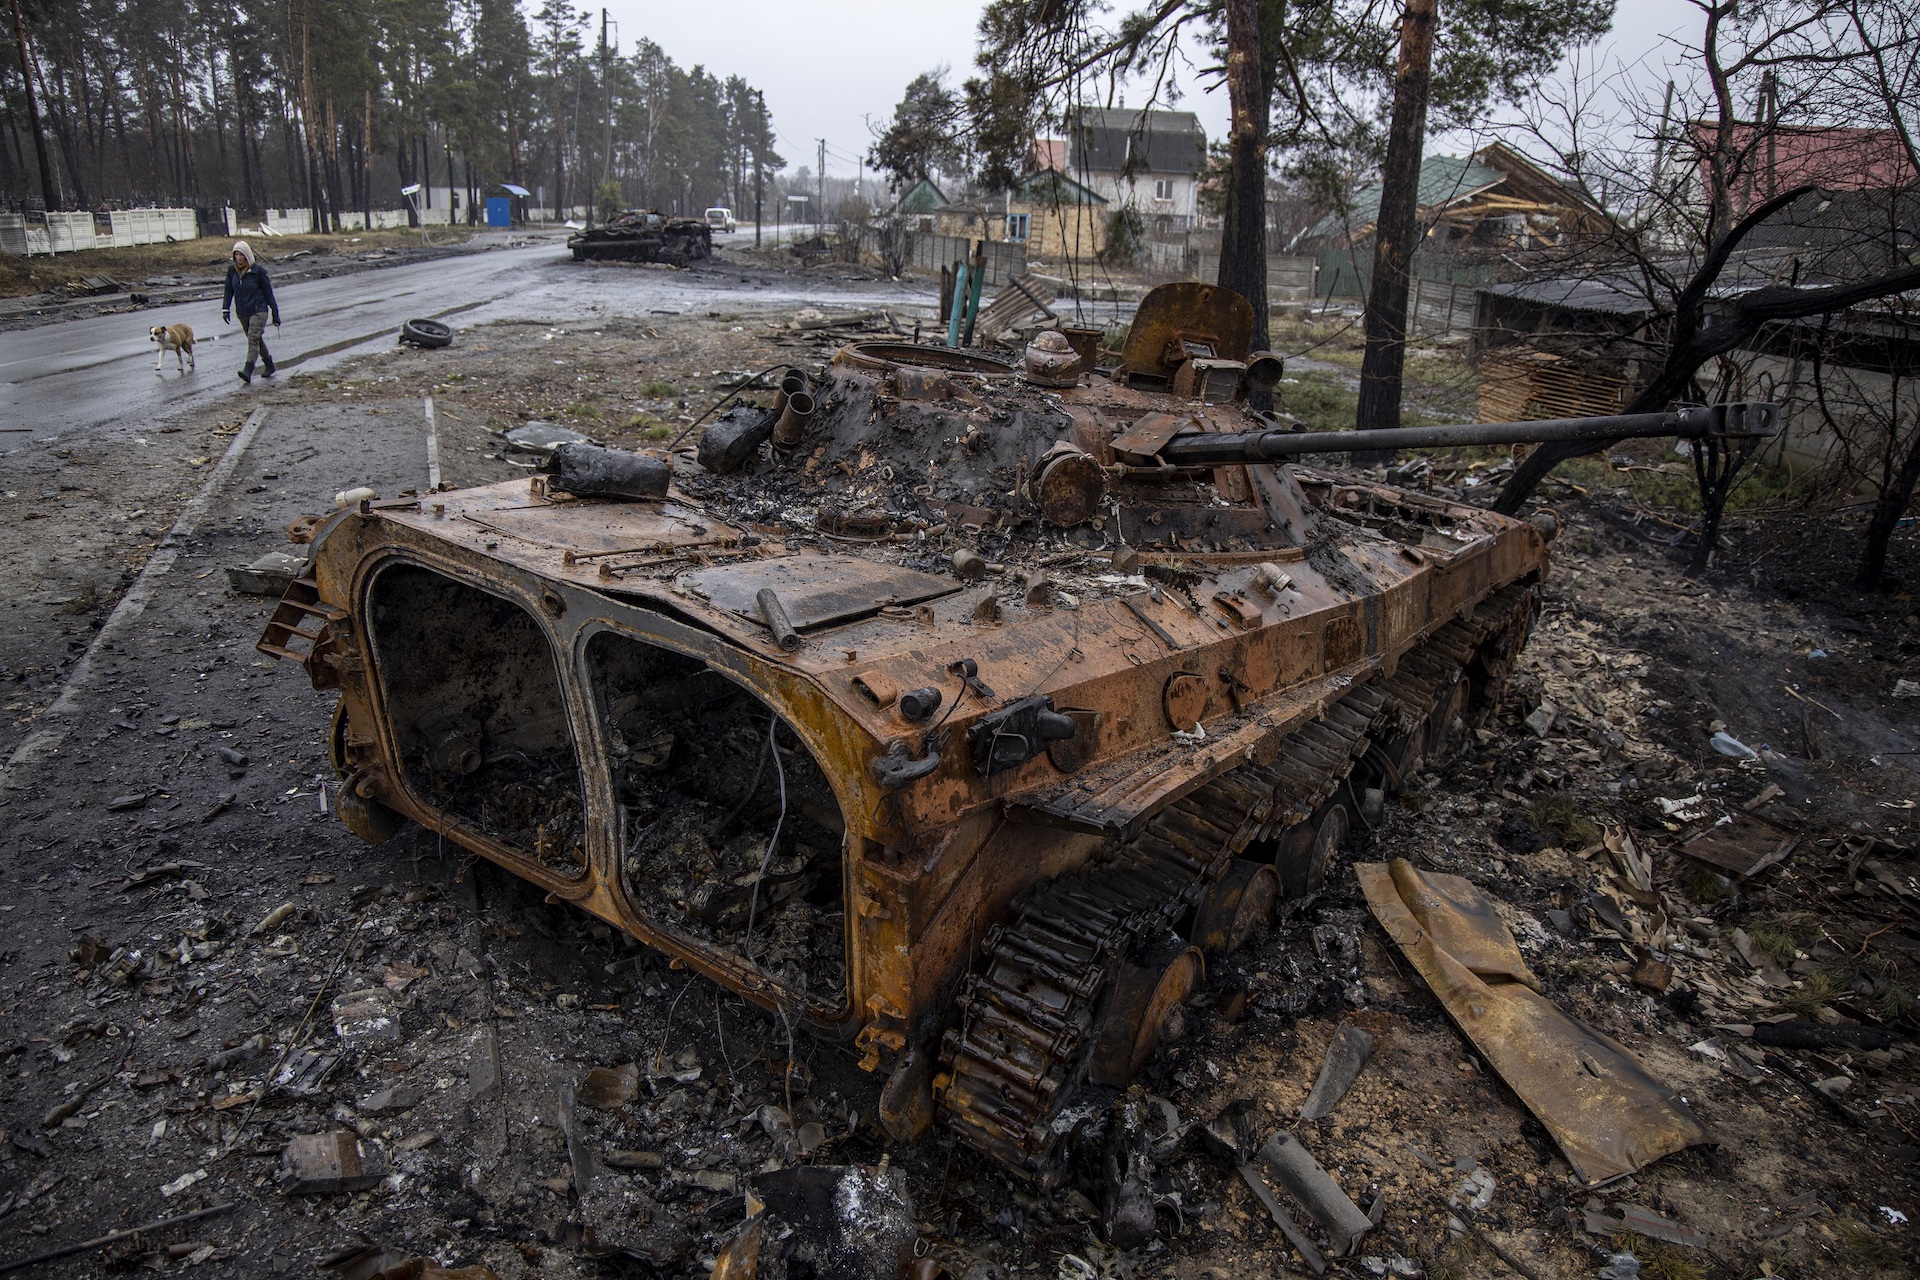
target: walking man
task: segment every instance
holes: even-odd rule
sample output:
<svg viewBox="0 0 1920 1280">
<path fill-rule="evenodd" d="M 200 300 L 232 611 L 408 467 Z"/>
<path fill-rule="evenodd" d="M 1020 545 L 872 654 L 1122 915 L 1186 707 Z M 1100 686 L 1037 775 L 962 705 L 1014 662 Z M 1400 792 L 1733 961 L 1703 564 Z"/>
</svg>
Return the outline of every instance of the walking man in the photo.
<svg viewBox="0 0 1920 1280">
<path fill-rule="evenodd" d="M 247 338 L 246 366 L 236 374 L 245 383 L 251 383 L 257 360 L 263 363 L 262 376 L 273 377 L 276 371 L 275 362 L 262 336 L 270 314 L 273 326 L 280 327 L 281 318 L 268 273 L 256 263 L 249 245 L 244 241 L 237 241 L 232 247 L 231 262 L 227 272 L 222 317 L 224 323 L 231 323 L 232 313 L 236 307 Z"/>
</svg>

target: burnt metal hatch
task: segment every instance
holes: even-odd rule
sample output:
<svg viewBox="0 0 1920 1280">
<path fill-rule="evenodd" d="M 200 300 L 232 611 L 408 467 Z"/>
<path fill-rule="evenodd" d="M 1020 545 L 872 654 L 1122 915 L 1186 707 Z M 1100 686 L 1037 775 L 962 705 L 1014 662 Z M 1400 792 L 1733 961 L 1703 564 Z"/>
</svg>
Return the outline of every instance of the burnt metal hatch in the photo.
<svg viewBox="0 0 1920 1280">
<path fill-rule="evenodd" d="M 763 589 L 774 590 L 793 628 L 804 629 L 859 619 L 886 607 L 910 605 L 957 592 L 962 588 L 954 580 L 856 557 L 806 554 L 743 565 L 707 567 L 680 575 L 676 584 L 722 609 L 759 621 L 758 594 Z"/>
<path fill-rule="evenodd" d="M 465 513 L 465 518 L 481 527 L 531 543 L 591 555 L 662 550 L 692 545 L 705 540 L 716 525 L 727 541 L 738 537 L 737 531 L 678 503 L 571 501 L 538 501 L 524 506 L 497 507 Z"/>
</svg>

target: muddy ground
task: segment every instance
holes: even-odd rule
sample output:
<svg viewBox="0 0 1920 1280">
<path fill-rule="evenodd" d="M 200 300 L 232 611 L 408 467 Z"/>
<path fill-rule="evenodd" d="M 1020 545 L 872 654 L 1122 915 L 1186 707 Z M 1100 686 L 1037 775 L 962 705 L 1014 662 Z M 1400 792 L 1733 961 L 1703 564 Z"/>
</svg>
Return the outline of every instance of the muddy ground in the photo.
<svg viewBox="0 0 1920 1280">
<path fill-rule="evenodd" d="M 589 327 L 489 324 L 439 354 L 399 348 L 260 394 L 257 435 L 134 623 L 95 650 L 58 741 L 8 773 L 0 909 L 0 1263 L 169 1214 L 231 1204 L 218 1215 L 39 1269 L 54 1277 L 143 1268 L 217 1275 L 319 1275 L 318 1260 L 356 1242 L 490 1267 L 501 1276 L 699 1276 L 744 1214 L 743 1179 L 779 1164 L 890 1161 L 908 1174 L 922 1245 L 955 1275 L 1199 1277 L 1308 1274 L 1232 1169 L 1195 1142 L 1159 1168 L 1161 1239 L 1126 1255 L 1101 1243 L 1092 1187 L 1043 1193 L 940 1136 L 889 1153 L 873 1125 L 874 1087 L 848 1048 L 809 1039 L 418 829 L 369 848 L 328 816 L 327 699 L 251 647 L 272 602 L 228 590 L 225 569 L 280 546 L 284 523 L 361 481 L 387 492 L 424 481 L 424 397 L 433 397 L 444 478 L 461 485 L 525 473 L 497 433 L 528 420 L 555 421 L 617 444 L 665 442 L 740 373 L 826 354 L 791 315 L 731 311 Z M 1262 1135 L 1288 1124 L 1350 1193 L 1382 1196 L 1382 1224 L 1340 1274 L 1511 1275 L 1585 1277 L 1630 1247 L 1648 1277 L 1912 1275 L 1920 1087 L 1907 1037 L 1916 1024 L 1916 703 L 1891 693 L 1920 674 L 1920 618 L 1909 594 L 1861 600 L 1842 587 L 1854 546 L 1844 514 L 1745 516 L 1706 582 L 1681 574 L 1683 513 L 1651 508 L 1603 468 L 1547 492 L 1566 523 L 1534 636 L 1503 703 L 1457 755 L 1431 766 L 1351 852 L 1468 876 L 1496 898 L 1549 996 L 1625 1044 L 1686 1097 L 1718 1143 L 1670 1157 L 1623 1182 L 1589 1191 L 1450 1023 L 1368 915 L 1350 874 L 1244 951 L 1212 966 L 1180 1040 L 1152 1063 L 1140 1085 L 1187 1120 L 1251 1099 Z M 5 751 L 32 737 L 122 592 L 249 418 L 156 424 L 141 452 L 10 458 L 8 519 L 27 549 L 8 569 Z M 298 1135 L 352 1129 L 389 1175 L 359 1193 L 293 1197 L 277 1181 L 283 1148 Z M 1685 838 L 1749 807 L 1798 836 L 1786 860 L 1739 884 L 1677 853 Z M 575 1131 L 599 1157 L 585 1237 L 557 1098 L 594 1068 L 637 1064 L 635 1100 L 575 1115 Z M 1763 1055 L 1744 1032 L 1783 1015 L 1892 1028 L 1893 1048 Z M 1373 1057 L 1330 1120 L 1294 1118 L 1342 1019 L 1374 1034 Z M 1701 1248 L 1590 1234 L 1584 1210 L 1637 1204 L 1701 1232 Z M 1474 1235 L 1450 1231 L 1448 1199 L 1481 1169 L 1494 1185 Z M 1624 832 L 1648 861 L 1651 888 L 1636 893 L 1615 851 Z M 1673 967 L 1664 993 L 1631 980 L 1642 947 Z M 1905 532 L 1894 556 L 1909 581 L 1920 577 L 1920 539 Z M 1716 727 L 1754 750 L 1744 762 L 1709 746 Z"/>
</svg>

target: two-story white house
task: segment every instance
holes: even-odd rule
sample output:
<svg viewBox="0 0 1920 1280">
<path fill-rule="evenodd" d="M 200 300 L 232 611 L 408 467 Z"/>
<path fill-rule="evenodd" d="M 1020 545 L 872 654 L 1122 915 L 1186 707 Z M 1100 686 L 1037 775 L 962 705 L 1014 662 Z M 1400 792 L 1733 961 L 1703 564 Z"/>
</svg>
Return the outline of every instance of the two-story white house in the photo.
<svg viewBox="0 0 1920 1280">
<path fill-rule="evenodd" d="M 1098 193 L 1114 208 L 1133 207 L 1147 232 L 1182 232 L 1197 225 L 1201 181 L 1206 162 L 1206 135 L 1193 112 L 1118 108 L 1084 108 L 1067 117 L 1064 172 Z"/>
</svg>

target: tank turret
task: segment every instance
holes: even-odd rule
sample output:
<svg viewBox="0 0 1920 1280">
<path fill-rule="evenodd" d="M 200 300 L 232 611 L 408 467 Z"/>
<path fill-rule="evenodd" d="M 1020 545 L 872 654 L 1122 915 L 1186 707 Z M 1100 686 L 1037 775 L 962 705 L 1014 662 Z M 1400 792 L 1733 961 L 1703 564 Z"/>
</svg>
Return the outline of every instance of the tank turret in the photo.
<svg viewBox="0 0 1920 1280">
<path fill-rule="evenodd" d="M 846 346 L 822 371 L 785 375 L 771 404 L 739 407 L 708 425 L 692 456 L 623 467 L 583 453 L 530 480 L 362 503 L 329 519 L 261 642 L 338 697 L 331 744 L 342 820 L 375 842 L 417 820 L 820 1036 L 850 1040 L 880 1079 L 879 1119 L 901 1141 L 942 1124 L 1029 1178 L 1054 1180 L 1078 1089 L 1127 1084 L 1151 1056 L 1208 963 L 1321 889 L 1348 834 L 1494 701 L 1527 633 L 1550 530 L 1368 477 L 1275 460 L 1350 449 L 1350 433 L 1306 433 L 1246 407 L 1247 391 L 1279 383 L 1280 359 L 1248 349 L 1251 308 L 1226 290 L 1188 284 L 1158 288 L 1142 303 L 1116 366 L 1100 370 L 1064 336 L 1037 340 L 1020 361 L 906 342 Z M 1369 448 L 1556 438 L 1559 431 L 1682 434 L 1764 431 L 1773 416 L 1761 405 L 1622 420 L 1378 433 Z"/>
</svg>

